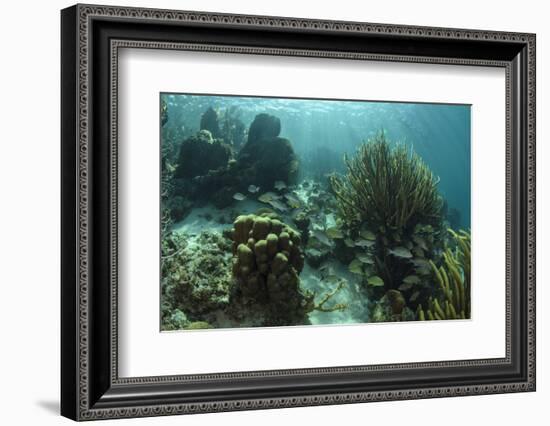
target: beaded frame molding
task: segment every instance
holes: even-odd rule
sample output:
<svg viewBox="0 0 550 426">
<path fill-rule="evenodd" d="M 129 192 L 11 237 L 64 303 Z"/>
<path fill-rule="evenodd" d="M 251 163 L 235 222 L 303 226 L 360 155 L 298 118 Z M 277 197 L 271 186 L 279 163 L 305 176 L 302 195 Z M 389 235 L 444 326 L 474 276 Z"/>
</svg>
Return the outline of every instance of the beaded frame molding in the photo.
<svg viewBox="0 0 550 426">
<path fill-rule="evenodd" d="M 76 5 L 61 12 L 62 86 L 62 171 L 61 414 L 75 420 L 85 420 L 241 410 L 530 391 L 535 391 L 535 34 L 518 33 L 255 16 L 88 5 Z M 118 54 L 119 48 L 182 50 L 251 54 L 316 57 L 338 59 L 504 67 L 506 76 L 506 333 L 505 358 L 398 364 L 352 366 L 194 375 L 122 378 L 118 377 L 117 274 L 117 172 Z"/>
</svg>

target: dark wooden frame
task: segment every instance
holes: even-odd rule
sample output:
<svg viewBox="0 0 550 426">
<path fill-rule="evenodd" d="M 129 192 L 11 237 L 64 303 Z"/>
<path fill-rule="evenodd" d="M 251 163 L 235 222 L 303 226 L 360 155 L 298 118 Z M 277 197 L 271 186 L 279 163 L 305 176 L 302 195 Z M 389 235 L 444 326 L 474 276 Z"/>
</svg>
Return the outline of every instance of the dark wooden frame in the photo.
<svg viewBox="0 0 550 426">
<path fill-rule="evenodd" d="M 62 86 L 62 173 L 61 414 L 76 420 L 283 407 L 526 391 L 535 391 L 535 35 L 528 34 L 252 16 L 81 5 L 76 5 L 61 12 Z M 506 223 L 506 354 L 505 358 L 371 366 L 350 366 L 186 376 L 119 378 L 117 371 L 117 317 L 116 126 L 117 52 L 120 47 L 225 51 L 246 54 L 314 56 L 355 60 L 377 60 L 493 66 L 506 68 L 506 196 L 507 200 Z"/>
</svg>

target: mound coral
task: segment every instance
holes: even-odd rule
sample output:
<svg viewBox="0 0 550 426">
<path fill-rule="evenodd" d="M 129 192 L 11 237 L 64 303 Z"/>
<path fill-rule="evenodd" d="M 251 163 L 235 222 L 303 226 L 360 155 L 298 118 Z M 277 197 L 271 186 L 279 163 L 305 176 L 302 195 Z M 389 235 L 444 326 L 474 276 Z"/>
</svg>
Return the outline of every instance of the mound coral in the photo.
<svg viewBox="0 0 550 426">
<path fill-rule="evenodd" d="M 470 258 L 471 250 L 471 234 L 465 231 L 456 232 L 449 230 L 456 244 L 455 249 L 447 248 L 443 254 L 443 264 L 438 268 L 434 263 L 430 261 L 434 277 L 439 287 L 440 296 L 433 298 L 429 298 L 427 310 L 422 309 L 422 305 L 418 305 L 417 314 L 419 320 L 470 319 L 470 292 L 471 262 Z"/>
<path fill-rule="evenodd" d="M 237 217 L 234 223 L 233 236 L 233 251 L 234 255 L 233 274 L 237 282 L 237 297 L 265 306 L 270 325 L 287 325 L 307 323 L 307 312 L 312 309 L 313 296 L 301 292 L 299 285 L 299 276 L 304 264 L 304 259 L 301 249 L 299 233 L 287 225 L 276 219 L 264 214 L 259 216 L 255 215 L 244 215 Z"/>
</svg>

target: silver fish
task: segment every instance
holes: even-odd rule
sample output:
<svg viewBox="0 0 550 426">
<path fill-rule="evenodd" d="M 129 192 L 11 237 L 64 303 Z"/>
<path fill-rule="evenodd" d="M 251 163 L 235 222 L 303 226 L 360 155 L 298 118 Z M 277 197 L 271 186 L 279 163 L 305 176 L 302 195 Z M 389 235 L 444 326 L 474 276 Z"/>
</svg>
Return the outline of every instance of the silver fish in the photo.
<svg viewBox="0 0 550 426">
<path fill-rule="evenodd" d="M 412 258 L 413 256 L 410 250 L 404 247 L 397 247 L 397 248 L 389 250 L 389 253 L 397 257 L 406 258 Z"/>
<path fill-rule="evenodd" d="M 374 245 L 375 243 L 375 241 L 367 240 L 363 240 L 363 239 L 355 242 L 355 245 L 358 247 L 370 247 Z"/>
<path fill-rule="evenodd" d="M 285 198 L 287 199 L 287 203 L 290 207 L 295 208 L 301 207 L 300 206 L 301 204 L 298 198 L 290 194 L 285 194 Z"/>
<path fill-rule="evenodd" d="M 276 209 L 284 212 L 288 210 L 288 207 L 280 201 L 275 199 L 269 201 L 269 204 Z"/>
<path fill-rule="evenodd" d="M 232 198 L 238 201 L 242 201 L 246 199 L 246 195 L 245 195 L 241 193 L 235 193 Z"/>
<path fill-rule="evenodd" d="M 278 190 L 282 190 L 286 188 L 288 186 L 282 181 L 275 181 L 274 186 L 274 188 Z"/>
<path fill-rule="evenodd" d="M 248 190 L 249 192 L 253 194 L 258 192 L 260 188 L 257 186 L 253 185 L 249 185 Z"/>
<path fill-rule="evenodd" d="M 373 264 L 374 262 L 371 256 L 368 255 L 364 253 L 358 253 L 357 255 L 356 253 L 356 258 L 363 263 L 368 264 Z"/>
<path fill-rule="evenodd" d="M 322 232 L 318 230 L 314 230 L 316 231 L 313 231 L 313 235 L 318 241 L 327 246 L 331 246 L 332 245 L 331 242 L 327 236 Z"/>
<path fill-rule="evenodd" d="M 275 194 L 276 193 L 270 192 L 266 192 L 258 197 L 258 201 L 265 203 L 269 203 L 273 200 L 276 200 L 280 197 Z"/>
</svg>

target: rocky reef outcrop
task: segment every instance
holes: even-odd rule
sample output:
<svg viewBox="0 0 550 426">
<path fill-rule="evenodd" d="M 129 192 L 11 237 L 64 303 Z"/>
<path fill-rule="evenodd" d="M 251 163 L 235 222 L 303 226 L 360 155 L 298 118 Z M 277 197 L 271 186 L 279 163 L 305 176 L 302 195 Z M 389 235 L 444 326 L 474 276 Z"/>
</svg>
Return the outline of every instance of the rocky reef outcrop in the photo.
<svg viewBox="0 0 550 426">
<path fill-rule="evenodd" d="M 280 181 L 287 183 L 293 183 L 297 176 L 299 163 L 289 140 L 279 136 L 282 127 L 280 121 L 277 117 L 263 113 L 256 116 L 249 129 L 247 142 L 241 150 L 237 158 L 238 169 L 245 171 L 250 180 L 255 184 L 265 189 L 273 189 L 275 182 Z"/>
<path fill-rule="evenodd" d="M 281 123 L 279 118 L 275 116 L 265 113 L 259 113 L 255 118 L 251 124 L 248 133 L 248 144 L 252 144 L 259 141 L 272 138 L 279 136 L 281 129 Z"/>
<path fill-rule="evenodd" d="M 298 170 L 298 160 L 289 140 L 278 136 L 281 129 L 281 123 L 277 117 L 267 114 L 258 114 L 250 126 L 248 133 L 248 138 L 235 159 L 233 146 L 222 139 L 215 139 L 209 128 L 215 131 L 219 128 L 217 112 L 210 108 L 203 116 L 201 123 L 205 128 L 183 142 L 180 148 L 177 165 L 174 175 L 174 196 L 179 196 L 198 204 L 210 202 L 219 208 L 225 208 L 235 201 L 233 197 L 236 192 L 247 193 L 247 188 L 252 184 L 260 187 L 263 191 L 273 189 L 277 180 L 289 184 L 295 180 Z M 226 133 L 237 132 L 242 140 L 242 132 L 238 120 L 228 112 L 222 117 L 223 129 L 228 129 Z M 186 212 L 180 201 L 176 207 L 179 212 Z M 237 139 L 232 139 L 232 143 L 236 143 Z"/>
<path fill-rule="evenodd" d="M 200 122 L 200 130 L 207 130 L 212 134 L 213 138 L 217 139 L 222 138 L 222 133 L 219 124 L 218 113 L 211 106 L 202 114 Z"/>
<path fill-rule="evenodd" d="M 229 145 L 218 139 L 214 139 L 212 133 L 208 130 L 201 130 L 198 133 L 182 142 L 179 153 L 178 164 L 174 174 L 175 178 L 186 178 L 188 179 L 207 174 L 211 171 L 226 167 L 232 152 Z"/>
<path fill-rule="evenodd" d="M 195 322 L 214 322 L 216 312 L 225 309 L 228 305 L 232 288 L 233 279 L 231 275 L 231 242 L 218 233 L 205 231 L 194 240 L 188 241 L 188 235 L 171 235 L 178 241 L 164 240 L 161 262 L 162 276 L 162 328 L 166 330 L 183 328 Z"/>
</svg>

